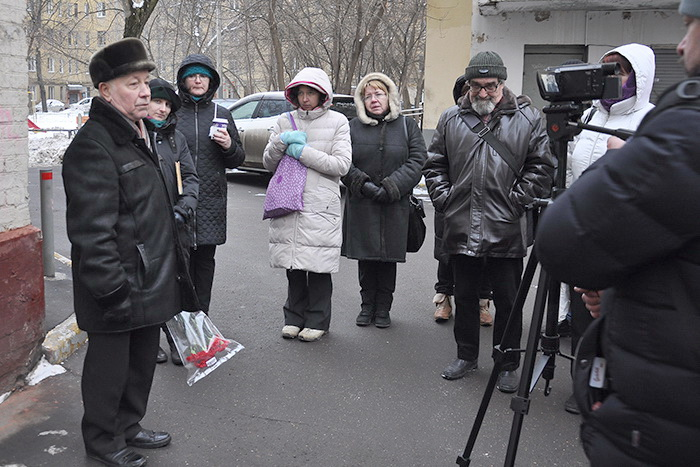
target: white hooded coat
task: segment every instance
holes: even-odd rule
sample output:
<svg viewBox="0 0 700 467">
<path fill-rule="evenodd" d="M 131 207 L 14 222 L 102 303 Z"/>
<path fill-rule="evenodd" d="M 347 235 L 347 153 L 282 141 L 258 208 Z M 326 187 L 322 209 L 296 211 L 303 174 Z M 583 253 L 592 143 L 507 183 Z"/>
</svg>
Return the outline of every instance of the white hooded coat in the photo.
<svg viewBox="0 0 700 467">
<path fill-rule="evenodd" d="M 613 129 L 624 129 L 635 131 L 643 118 L 655 106 L 649 102 L 654 80 L 655 68 L 655 57 L 653 51 L 648 47 L 640 44 L 632 43 L 615 48 L 606 53 L 603 57 L 613 53 L 618 53 L 627 59 L 631 64 L 634 71 L 636 82 L 636 95 L 630 98 L 612 105 L 609 112 L 598 101 L 594 101 L 592 108 L 585 112 L 582 121 L 592 125 Z M 570 183 L 575 182 L 584 171 L 607 151 L 607 141 L 610 135 L 584 129 L 574 141 L 574 149 L 568 161 Z M 593 117 L 589 117 L 594 108 Z"/>
<path fill-rule="evenodd" d="M 285 89 L 289 99 L 289 90 L 297 86 L 306 85 L 322 92 L 328 97 L 318 108 L 308 111 L 301 110 L 296 102 L 291 102 L 298 108 L 291 113 L 299 130 L 307 133 L 307 142 L 298 161 L 308 168 L 303 197 L 304 209 L 271 220 L 269 230 L 269 241 L 270 263 L 272 267 L 308 271 L 318 273 L 336 273 L 339 268 L 340 249 L 342 242 L 340 188 L 340 177 L 348 173 L 352 160 L 351 142 L 347 118 L 339 112 L 330 111 L 333 93 L 329 78 L 323 70 L 316 68 L 303 68 Z M 273 126 L 269 141 L 263 153 L 263 166 L 273 173 L 285 153 L 286 144 L 282 142 L 279 135 L 283 132 L 293 130 L 288 114 L 284 113 Z"/>
</svg>

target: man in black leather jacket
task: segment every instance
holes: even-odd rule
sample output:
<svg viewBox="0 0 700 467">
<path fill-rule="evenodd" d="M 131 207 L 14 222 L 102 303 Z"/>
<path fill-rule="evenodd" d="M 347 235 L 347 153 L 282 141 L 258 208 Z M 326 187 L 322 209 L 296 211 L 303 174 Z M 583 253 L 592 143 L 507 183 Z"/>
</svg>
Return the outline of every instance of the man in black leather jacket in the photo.
<svg viewBox="0 0 700 467">
<path fill-rule="evenodd" d="M 454 333 L 457 344 L 457 358 L 443 371 L 442 376 L 449 380 L 457 379 L 476 369 L 479 350 L 479 289 L 487 277 L 493 287 L 496 314 L 493 338 L 495 345 L 501 341 L 521 278 L 527 247 L 526 206 L 535 198 L 547 196 L 551 188 L 554 166 L 544 119 L 526 96 L 515 96 L 504 84 L 508 72 L 496 52 L 481 52 L 472 58 L 464 74 L 470 88 L 460 104 L 447 109 L 441 116 L 428 151 L 429 158 L 423 170 L 435 210 L 444 214 L 443 251 L 449 255 L 454 274 L 456 303 Z M 509 150 L 518 169 L 517 174 L 504 157 L 474 132 L 465 119 L 471 118 L 477 122 L 481 121 Z M 497 387 L 504 392 L 514 392 L 518 386 L 519 354 L 509 353 L 502 366 Z M 521 312 L 517 317 L 517 332 L 511 334 L 504 348 L 519 348 L 522 320 Z"/>
<path fill-rule="evenodd" d="M 82 376 L 83 411 L 82 432 L 87 455 L 107 465 L 144 466 L 147 460 L 131 448 L 157 448 L 170 444 L 171 436 L 165 432 L 156 432 L 142 428 L 140 422 L 145 414 L 156 362 L 160 325 L 181 310 L 173 210 L 155 157 L 150 149 L 147 131 L 142 120 L 146 116 L 150 98 L 149 73 L 155 66 L 148 58 L 145 48 L 138 39 L 128 38 L 103 48 L 92 57 L 89 67 L 91 78 L 100 95 L 92 100 L 89 120 L 79 131 L 65 153 L 62 172 L 67 202 L 67 230 L 71 245 L 75 311 L 79 327 L 88 333 L 88 345 Z"/>
</svg>

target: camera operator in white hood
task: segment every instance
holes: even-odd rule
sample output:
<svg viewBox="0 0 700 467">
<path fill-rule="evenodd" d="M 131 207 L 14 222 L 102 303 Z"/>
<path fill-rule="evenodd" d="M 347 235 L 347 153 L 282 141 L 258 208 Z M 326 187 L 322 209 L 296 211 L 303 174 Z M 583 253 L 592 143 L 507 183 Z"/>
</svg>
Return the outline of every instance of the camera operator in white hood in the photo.
<svg viewBox="0 0 700 467">
<path fill-rule="evenodd" d="M 606 53 L 601 59 L 601 63 L 617 62 L 621 65 L 622 94 L 619 98 L 594 101 L 593 106 L 585 112 L 581 120 L 588 124 L 613 129 L 624 129 L 635 131 L 642 119 L 654 106 L 650 101 L 655 71 L 655 56 L 651 48 L 637 43 L 631 43 L 616 48 Z M 569 176 L 567 186 L 576 181 L 584 170 L 603 155 L 607 150 L 607 142 L 609 135 L 584 129 L 576 139 L 574 149 L 568 160 Z"/>
</svg>

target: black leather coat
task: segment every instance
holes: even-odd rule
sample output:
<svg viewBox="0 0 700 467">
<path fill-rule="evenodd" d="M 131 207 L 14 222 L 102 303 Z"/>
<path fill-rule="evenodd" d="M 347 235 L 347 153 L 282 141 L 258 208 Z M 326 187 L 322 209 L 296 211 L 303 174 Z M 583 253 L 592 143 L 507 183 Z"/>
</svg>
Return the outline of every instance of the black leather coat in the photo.
<svg viewBox="0 0 700 467">
<path fill-rule="evenodd" d="M 233 118 L 228 110 L 212 102 L 213 97 L 220 84 L 220 78 L 209 58 L 201 54 L 193 54 L 184 59 L 178 71 L 177 85 L 183 106 L 177 111 L 178 123 L 177 128 L 185 135 L 199 178 L 199 187 L 198 208 L 196 214 L 196 243 L 204 245 L 220 245 L 226 242 L 226 222 L 227 184 L 225 170 L 238 167 L 246 157 Z M 198 64 L 209 68 L 212 74 L 209 90 L 200 100 L 194 100 L 186 91 L 182 77 L 183 69 L 192 64 Z M 209 131 L 214 117 L 227 119 L 229 123 L 227 129 L 231 139 L 231 146 L 227 151 L 209 138 Z"/>
<path fill-rule="evenodd" d="M 120 332 L 165 322 L 181 310 L 174 222 L 172 208 L 158 164 L 154 156 L 129 122 L 113 107 L 97 96 L 93 101 L 89 119 L 77 134 L 65 153 L 62 172 L 67 202 L 67 230 L 71 245 L 75 311 L 79 327 L 87 332 Z"/>
<path fill-rule="evenodd" d="M 527 254 L 527 236 L 526 205 L 536 198 L 548 197 L 553 181 L 554 159 L 550 152 L 545 120 L 541 113 L 532 107 L 527 97 L 517 97 L 505 87 L 503 97 L 497 106 L 488 125 L 497 138 L 509 148 L 521 169 L 522 179 L 518 179 L 515 173 L 493 148 L 475 134 L 459 116 L 463 113 L 474 112 L 468 99 L 463 99 L 460 105 L 449 108 L 441 116 L 428 151 L 428 158 L 423 171 L 431 199 L 436 210 L 444 213 L 443 250 L 449 255 L 462 254 L 477 257 L 521 258 Z"/>
</svg>

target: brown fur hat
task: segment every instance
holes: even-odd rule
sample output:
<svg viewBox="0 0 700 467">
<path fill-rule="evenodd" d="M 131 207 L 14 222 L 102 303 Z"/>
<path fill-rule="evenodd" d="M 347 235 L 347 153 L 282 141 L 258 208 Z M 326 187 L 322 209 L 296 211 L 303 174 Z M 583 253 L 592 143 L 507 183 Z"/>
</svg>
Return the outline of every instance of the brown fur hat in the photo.
<svg viewBox="0 0 700 467">
<path fill-rule="evenodd" d="M 92 56 L 89 65 L 89 71 L 92 82 L 97 89 L 99 83 L 109 81 L 115 78 L 137 71 L 152 71 L 155 67 L 155 63 L 149 59 L 144 45 L 138 38 L 125 38 L 109 45 L 101 49 Z"/>
</svg>

